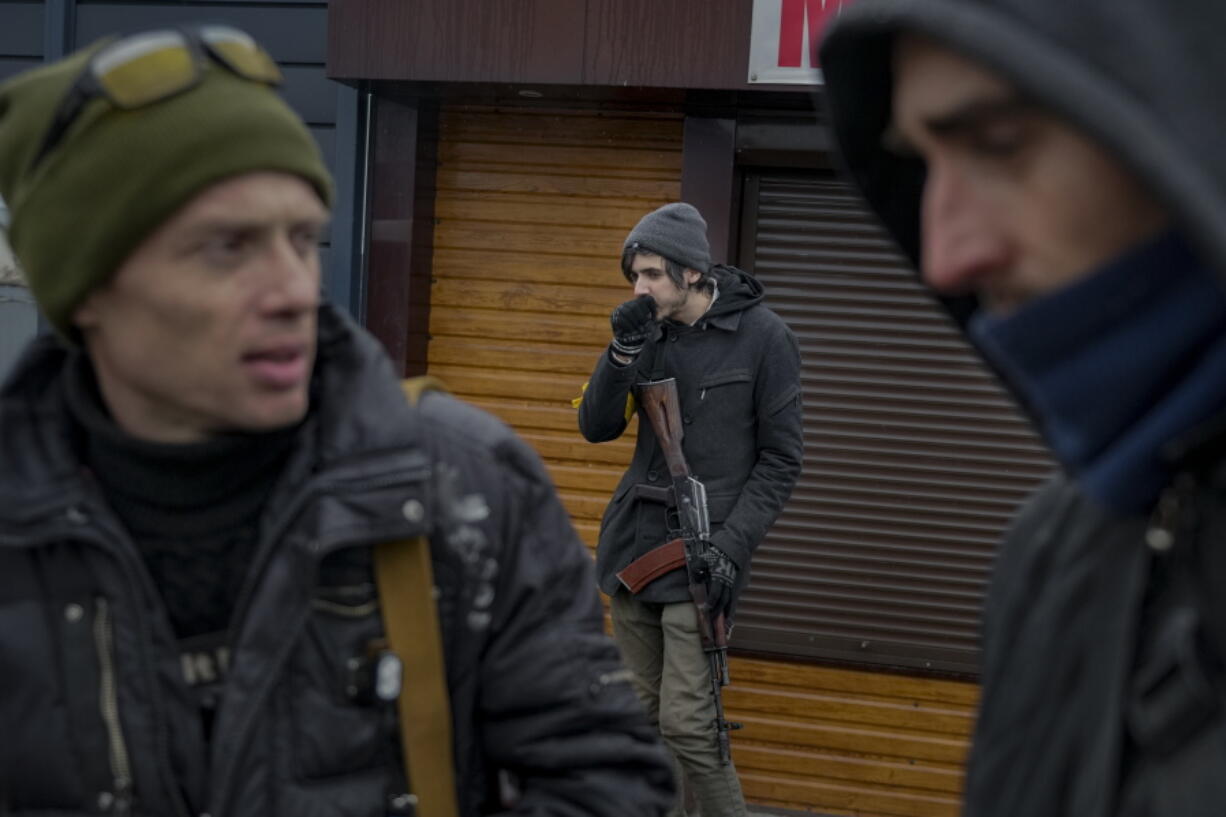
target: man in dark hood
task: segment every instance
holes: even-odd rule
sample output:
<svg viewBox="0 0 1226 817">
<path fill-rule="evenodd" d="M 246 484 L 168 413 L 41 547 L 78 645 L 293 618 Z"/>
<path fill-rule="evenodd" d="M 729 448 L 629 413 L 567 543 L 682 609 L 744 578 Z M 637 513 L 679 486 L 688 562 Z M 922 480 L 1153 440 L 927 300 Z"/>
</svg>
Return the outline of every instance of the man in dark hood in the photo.
<svg viewBox="0 0 1226 817">
<path fill-rule="evenodd" d="M 579 428 L 591 443 L 617 439 L 629 425 L 628 398 L 640 383 L 675 377 L 683 426 L 682 449 L 691 471 L 706 487 L 711 528 L 708 598 L 711 619 L 730 611 L 749 577 L 750 557 L 788 498 L 801 467 L 802 449 L 798 342 L 785 323 L 762 304 L 763 286 L 742 270 L 711 264 L 705 221 L 692 205 L 672 202 L 644 216 L 625 239 L 621 269 L 637 296 L 616 308 L 611 317 L 613 340 L 600 356 L 579 408 Z M 737 817 L 747 813 L 734 766 L 722 763 L 717 746 L 710 671 L 700 641 L 697 613 L 690 599 L 685 568 L 677 567 L 640 587 L 623 586 L 617 574 L 671 539 L 668 507 L 658 498 L 670 484 L 670 471 L 652 427 L 643 414 L 638 427 L 634 457 L 604 513 L 597 553 L 597 573 L 602 591 L 610 595 L 614 631 L 638 693 L 680 765 L 705 817 Z"/>
<path fill-rule="evenodd" d="M 1204 2 L 957 0 L 863 0 L 843 13 L 823 44 L 822 62 L 837 140 L 851 177 L 933 290 L 1035 422 L 1064 468 L 1020 513 L 1002 546 L 986 605 L 983 697 L 969 765 L 965 812 L 968 817 L 1219 815 L 1226 800 L 1226 675 L 1226 565 L 1222 446 L 1226 410 L 1226 153 L 1218 148 L 1224 111 L 1215 85 L 1226 60 L 1214 39 L 1226 23 L 1226 6 Z"/>
</svg>

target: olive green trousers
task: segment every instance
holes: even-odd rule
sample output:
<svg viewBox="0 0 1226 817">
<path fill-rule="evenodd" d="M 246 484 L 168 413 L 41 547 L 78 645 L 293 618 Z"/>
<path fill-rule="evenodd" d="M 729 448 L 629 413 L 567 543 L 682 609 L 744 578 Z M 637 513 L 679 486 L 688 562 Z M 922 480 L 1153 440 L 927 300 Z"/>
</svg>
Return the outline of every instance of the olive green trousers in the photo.
<svg viewBox="0 0 1226 817">
<path fill-rule="evenodd" d="M 734 764 L 721 764 L 716 740 L 715 707 L 711 696 L 710 671 L 707 656 L 702 650 L 695 608 L 689 602 L 664 604 L 639 601 L 622 589 L 611 598 L 611 615 L 615 638 L 626 666 L 633 672 L 633 685 L 651 720 L 657 725 L 682 774 L 678 778 L 679 802 L 672 815 L 686 815 L 684 793 L 687 789 L 699 806 L 701 817 L 746 817 L 746 808 Z"/>
</svg>

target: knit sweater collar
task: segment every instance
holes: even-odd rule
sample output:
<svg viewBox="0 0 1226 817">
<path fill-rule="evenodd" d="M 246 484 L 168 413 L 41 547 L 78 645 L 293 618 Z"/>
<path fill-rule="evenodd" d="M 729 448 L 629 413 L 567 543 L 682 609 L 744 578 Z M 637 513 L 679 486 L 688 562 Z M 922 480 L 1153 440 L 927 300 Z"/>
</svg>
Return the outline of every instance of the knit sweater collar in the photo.
<svg viewBox="0 0 1226 817">
<path fill-rule="evenodd" d="M 171 444 L 146 441 L 127 434 L 114 421 L 104 403 L 87 356 L 78 353 L 64 372 L 64 390 L 71 414 L 82 433 L 81 456 L 117 513 L 133 535 L 149 534 L 170 535 L 182 529 L 197 535 L 249 522 L 267 498 L 287 460 L 295 440 L 297 426 L 265 433 L 225 433 L 197 443 Z"/>
</svg>

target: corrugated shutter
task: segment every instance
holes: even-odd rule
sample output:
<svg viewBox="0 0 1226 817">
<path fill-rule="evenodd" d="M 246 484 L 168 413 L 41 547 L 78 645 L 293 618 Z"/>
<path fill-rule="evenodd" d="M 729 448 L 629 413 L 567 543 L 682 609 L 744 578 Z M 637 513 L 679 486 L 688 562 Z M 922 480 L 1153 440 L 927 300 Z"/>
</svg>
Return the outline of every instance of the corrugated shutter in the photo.
<svg viewBox="0 0 1226 817">
<path fill-rule="evenodd" d="M 787 509 L 755 556 L 753 581 L 743 603 L 734 644 L 755 650 L 863 663 L 973 672 L 977 665 L 978 626 L 984 590 L 996 543 L 1016 508 L 1052 468 L 1041 443 L 947 319 L 916 282 L 903 259 L 845 184 L 826 176 L 764 173 L 748 176 L 743 261 L 765 285 L 768 304 L 790 324 L 801 342 L 806 426 L 806 467 Z"/>
<path fill-rule="evenodd" d="M 618 270 L 621 247 L 627 233 L 644 213 L 680 196 L 682 120 L 681 116 L 591 111 L 550 111 L 454 106 L 441 111 L 428 362 L 428 371 L 443 378 L 454 392 L 509 422 L 544 458 L 581 536 L 590 548 L 595 545 L 601 513 L 632 453 L 634 434 L 598 446 L 587 443 L 578 433 L 576 413 L 571 405 L 608 342 L 610 309 L 633 294 Z"/>
</svg>

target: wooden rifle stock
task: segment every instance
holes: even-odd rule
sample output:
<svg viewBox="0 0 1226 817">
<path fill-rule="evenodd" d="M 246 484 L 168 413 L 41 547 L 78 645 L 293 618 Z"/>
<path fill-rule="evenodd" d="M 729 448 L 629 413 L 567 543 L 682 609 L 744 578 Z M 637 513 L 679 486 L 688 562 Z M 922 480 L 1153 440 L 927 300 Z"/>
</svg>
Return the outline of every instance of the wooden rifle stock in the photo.
<svg viewBox="0 0 1226 817">
<path fill-rule="evenodd" d="M 675 378 L 666 379 L 639 384 L 637 388 L 639 405 L 646 414 L 660 444 L 671 475 L 675 478 L 690 476 L 690 470 L 684 456 L 681 444 L 684 434 Z"/>
</svg>

